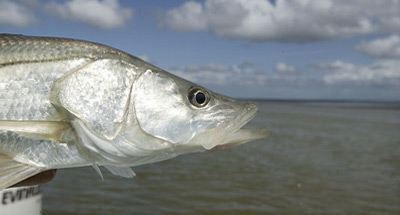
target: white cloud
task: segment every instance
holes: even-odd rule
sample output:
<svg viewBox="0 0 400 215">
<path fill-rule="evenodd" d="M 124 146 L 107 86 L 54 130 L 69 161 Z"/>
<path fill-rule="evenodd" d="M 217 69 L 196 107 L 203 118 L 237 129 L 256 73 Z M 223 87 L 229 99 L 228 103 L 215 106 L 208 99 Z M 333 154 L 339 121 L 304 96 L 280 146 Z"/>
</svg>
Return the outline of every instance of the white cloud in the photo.
<svg viewBox="0 0 400 215">
<path fill-rule="evenodd" d="M 239 65 L 229 65 L 211 64 L 196 66 L 189 66 L 168 70 L 172 73 L 221 93 L 227 93 L 233 96 L 245 97 L 251 95 L 251 97 L 270 98 L 327 98 L 370 99 L 399 99 L 400 81 L 400 62 L 393 60 L 381 60 L 369 65 L 359 65 L 338 60 L 333 62 L 315 64 L 302 68 L 296 68 L 296 72 L 282 72 L 278 71 L 274 68 L 269 71 L 260 71 L 250 62 L 246 62 Z"/>
<path fill-rule="evenodd" d="M 172 29 L 181 31 L 198 30 L 210 30 L 220 36 L 230 38 L 240 38 L 255 41 L 277 40 L 278 41 L 305 41 L 324 40 L 351 36 L 368 34 L 380 31 L 389 32 L 396 32 L 400 31 L 400 1 L 396 0 L 389 1 L 371 0 L 356 0 L 352 1 L 342 0 L 277 0 L 274 4 L 267 0 L 207 0 L 203 3 L 198 3 L 190 1 L 185 3 L 179 7 L 167 11 L 160 21 Z"/>
<path fill-rule="evenodd" d="M 288 73 L 293 72 L 295 71 L 293 67 L 285 64 L 284 62 L 282 62 L 278 63 L 275 67 L 275 71 L 279 72 Z"/>
<path fill-rule="evenodd" d="M 203 16 L 204 13 L 202 4 L 200 3 L 190 1 L 185 3 L 181 7 L 170 10 L 166 14 L 167 19 L 164 20 L 166 25 L 170 27 L 175 30 L 181 31 L 190 30 L 204 30 L 207 28 L 207 24 Z"/>
<path fill-rule="evenodd" d="M 210 64 L 199 66 L 190 66 L 179 68 L 175 68 L 170 70 L 170 72 L 181 77 L 191 81 L 197 83 L 204 85 L 217 85 L 221 86 L 226 85 L 263 85 L 266 79 L 265 73 L 255 70 L 251 62 L 245 62 L 239 65 L 233 65 L 229 66 L 214 64 Z"/>
<path fill-rule="evenodd" d="M 320 64 L 315 66 L 314 69 L 318 70 L 325 73 L 322 80 L 329 85 L 338 85 L 359 86 L 361 85 L 372 86 L 391 87 L 400 88 L 400 62 L 396 60 L 382 60 L 374 63 L 370 65 L 357 65 L 340 61 L 336 61 L 331 63 Z"/>
<path fill-rule="evenodd" d="M 400 58 L 400 36 L 398 35 L 393 35 L 383 38 L 376 39 L 368 42 L 363 42 L 355 47 L 355 49 L 359 51 L 367 54 L 371 56 L 385 58 Z"/>
<path fill-rule="evenodd" d="M 123 27 L 128 20 L 132 18 L 133 14 L 133 10 L 130 8 L 124 8 L 120 6 L 118 0 L 71 0 L 62 4 L 54 2 L 48 3 L 45 7 L 48 11 L 64 19 L 69 20 L 81 22 L 89 25 L 103 29 L 110 29 L 119 28 Z"/>
<path fill-rule="evenodd" d="M 306 88 L 312 85 L 325 86 L 346 86 L 350 87 L 369 86 L 371 87 L 378 86 L 385 88 L 400 88 L 400 62 L 395 60 L 381 60 L 369 65 L 358 65 L 337 60 L 333 62 L 315 64 L 301 69 L 295 73 L 293 67 L 288 66 L 284 63 L 278 63 L 274 71 L 260 71 L 254 68 L 252 64 L 248 65 L 244 63 L 240 65 L 233 65 L 229 66 L 214 64 L 210 64 L 199 66 L 190 66 L 172 69 L 169 71 L 190 81 L 204 85 L 223 86 L 230 85 L 255 86 L 253 85 L 266 86 L 285 86 Z"/>
<path fill-rule="evenodd" d="M 0 24 L 6 24 L 21 27 L 27 26 L 31 24 L 37 23 L 38 21 L 30 10 L 26 7 L 24 5 L 18 4 L 14 2 L 6 0 L 0 0 Z"/>
</svg>

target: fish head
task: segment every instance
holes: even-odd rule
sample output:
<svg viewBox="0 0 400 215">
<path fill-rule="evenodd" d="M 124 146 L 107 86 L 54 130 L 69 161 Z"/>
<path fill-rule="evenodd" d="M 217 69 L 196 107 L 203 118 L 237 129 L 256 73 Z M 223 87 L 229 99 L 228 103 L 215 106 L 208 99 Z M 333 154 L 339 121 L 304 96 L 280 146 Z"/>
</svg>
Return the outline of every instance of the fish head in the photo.
<svg viewBox="0 0 400 215">
<path fill-rule="evenodd" d="M 141 129 L 147 134 L 170 143 L 178 151 L 185 152 L 200 151 L 221 148 L 226 148 L 268 136 L 270 132 L 266 129 L 256 130 L 250 130 L 241 128 L 254 117 L 259 109 L 253 102 L 238 101 L 223 95 L 218 94 L 198 85 L 161 70 L 152 69 L 145 72 L 138 78 L 133 87 L 133 103 L 136 119 Z"/>
</svg>

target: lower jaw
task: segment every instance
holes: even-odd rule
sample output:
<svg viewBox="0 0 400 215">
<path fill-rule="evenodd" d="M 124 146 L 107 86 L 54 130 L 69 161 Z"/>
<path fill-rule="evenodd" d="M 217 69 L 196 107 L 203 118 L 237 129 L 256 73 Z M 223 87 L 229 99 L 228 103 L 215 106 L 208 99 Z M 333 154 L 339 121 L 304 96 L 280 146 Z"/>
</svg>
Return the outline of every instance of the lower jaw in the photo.
<svg viewBox="0 0 400 215">
<path fill-rule="evenodd" d="M 244 129 L 240 129 L 238 130 L 227 137 L 222 144 L 213 147 L 211 150 L 224 149 L 232 148 L 233 147 L 252 141 L 264 138 L 270 135 L 272 133 L 267 129 L 254 130 Z"/>
</svg>

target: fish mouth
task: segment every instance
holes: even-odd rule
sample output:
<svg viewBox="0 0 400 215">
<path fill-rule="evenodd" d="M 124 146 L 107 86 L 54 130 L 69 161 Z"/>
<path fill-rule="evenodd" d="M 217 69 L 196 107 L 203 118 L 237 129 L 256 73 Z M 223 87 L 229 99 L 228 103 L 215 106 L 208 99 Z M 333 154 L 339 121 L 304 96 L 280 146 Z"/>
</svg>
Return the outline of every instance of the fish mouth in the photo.
<svg viewBox="0 0 400 215">
<path fill-rule="evenodd" d="M 252 141 L 265 138 L 272 133 L 266 128 L 262 129 L 243 129 L 242 127 L 245 125 L 255 117 L 258 111 L 257 107 L 254 103 L 250 102 L 246 102 L 245 110 L 244 113 L 236 118 L 233 123 L 235 125 L 232 130 L 232 132 L 225 137 L 221 144 L 214 146 L 211 150 L 231 148 L 235 146 L 240 145 Z"/>
</svg>

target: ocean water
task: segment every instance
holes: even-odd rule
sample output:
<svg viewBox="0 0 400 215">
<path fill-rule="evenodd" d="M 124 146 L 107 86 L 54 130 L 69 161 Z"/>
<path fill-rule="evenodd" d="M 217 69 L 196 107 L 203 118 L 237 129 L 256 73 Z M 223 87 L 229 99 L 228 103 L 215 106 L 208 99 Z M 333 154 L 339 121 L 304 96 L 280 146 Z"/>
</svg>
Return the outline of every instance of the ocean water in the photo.
<svg viewBox="0 0 400 215">
<path fill-rule="evenodd" d="M 296 214 L 400 214 L 400 104 L 313 102 L 267 102 L 259 101 L 260 112 L 248 127 L 267 127 L 274 133 L 268 138 L 231 149 L 184 155 L 167 161 L 133 168 L 138 175 L 132 180 L 114 176 L 104 170 L 104 182 L 92 168 L 82 168 L 59 170 L 54 180 L 42 186 L 43 202 L 43 214 L 73 214 L 77 215 L 128 214 Z"/>
</svg>

